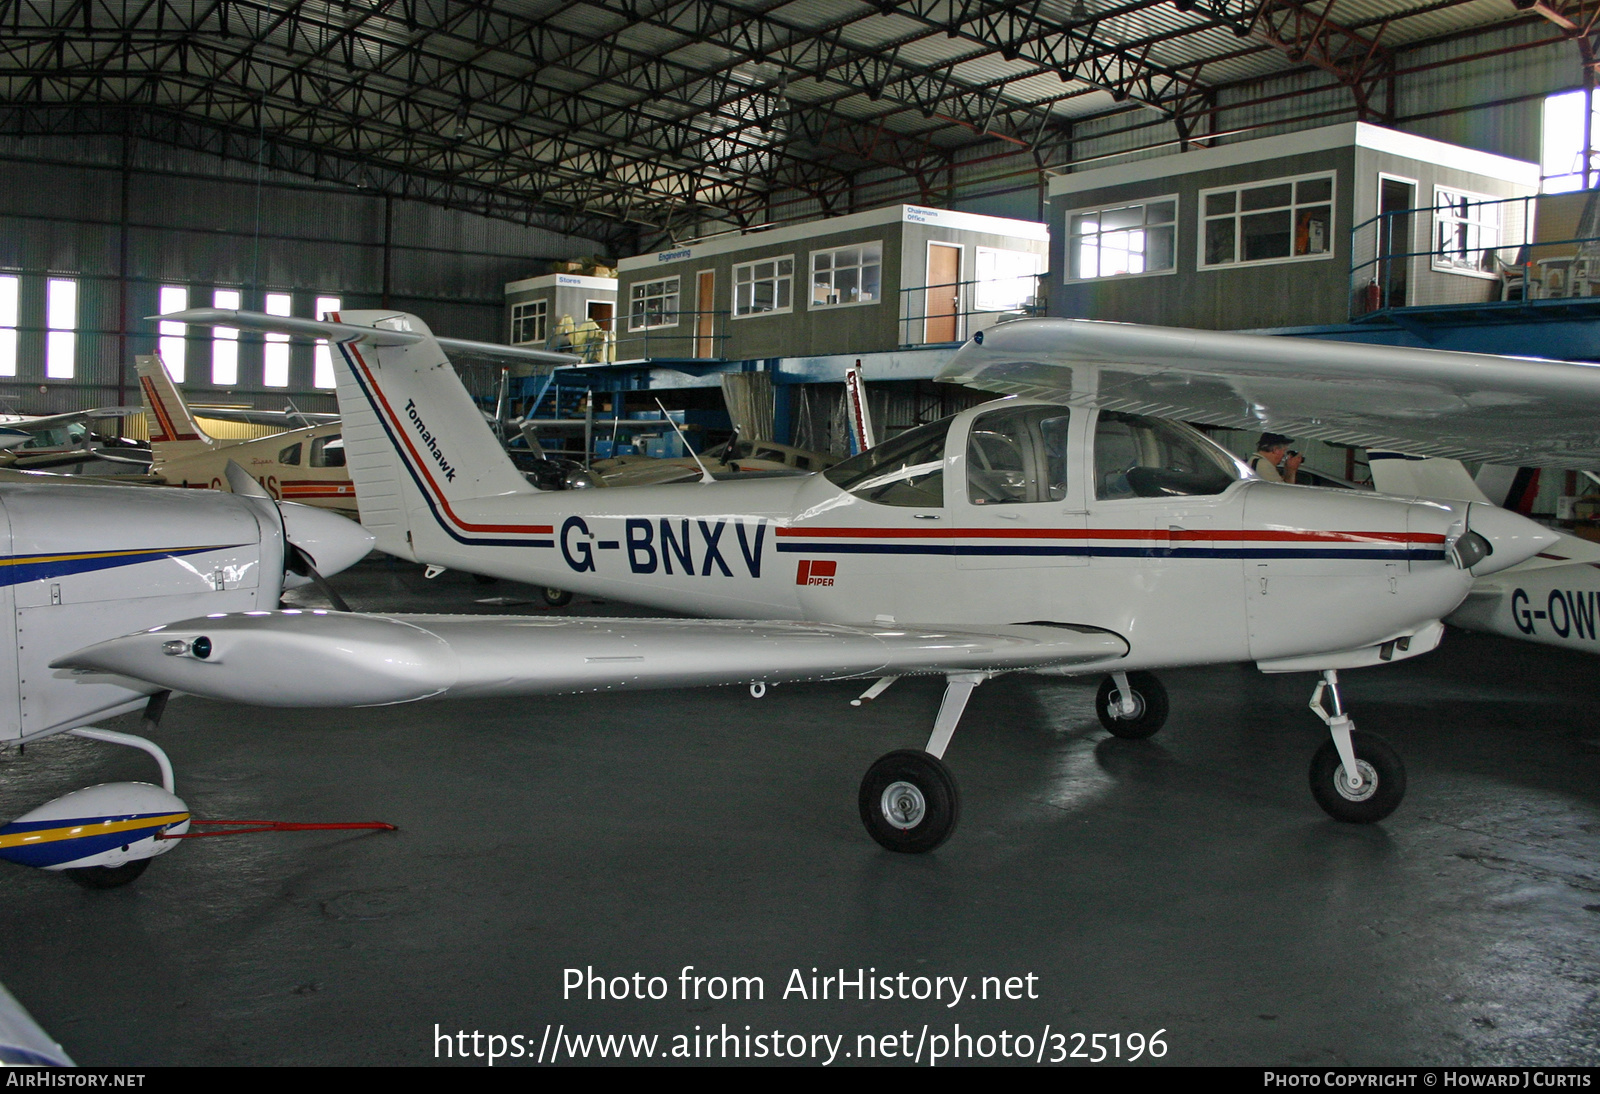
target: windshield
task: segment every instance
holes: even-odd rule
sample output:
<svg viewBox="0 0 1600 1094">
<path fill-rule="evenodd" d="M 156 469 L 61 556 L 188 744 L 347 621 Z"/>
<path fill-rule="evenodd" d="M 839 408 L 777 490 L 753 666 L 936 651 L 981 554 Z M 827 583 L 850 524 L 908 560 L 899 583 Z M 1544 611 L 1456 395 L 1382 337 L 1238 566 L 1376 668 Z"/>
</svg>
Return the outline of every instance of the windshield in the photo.
<svg viewBox="0 0 1600 1094">
<path fill-rule="evenodd" d="M 945 439 L 953 421 L 953 417 L 913 428 L 859 455 L 822 472 L 834 484 L 860 498 L 880 504 L 914 507 L 942 507 Z"/>
</svg>

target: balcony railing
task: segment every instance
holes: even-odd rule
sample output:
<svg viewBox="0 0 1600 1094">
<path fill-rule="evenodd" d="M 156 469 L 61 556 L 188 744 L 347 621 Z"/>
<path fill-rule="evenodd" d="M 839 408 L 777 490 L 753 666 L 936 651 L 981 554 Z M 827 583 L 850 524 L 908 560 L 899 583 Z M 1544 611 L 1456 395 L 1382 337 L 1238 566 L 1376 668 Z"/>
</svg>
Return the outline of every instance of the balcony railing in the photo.
<svg viewBox="0 0 1600 1094">
<path fill-rule="evenodd" d="M 1600 294 L 1600 190 L 1576 194 L 1540 195 L 1494 200 L 1468 200 L 1429 207 L 1389 211 L 1364 222 L 1352 229 L 1350 317 L 1401 307 L 1545 299 Z M 1427 232 L 1428 249 L 1414 248 L 1419 228 Z"/>
</svg>

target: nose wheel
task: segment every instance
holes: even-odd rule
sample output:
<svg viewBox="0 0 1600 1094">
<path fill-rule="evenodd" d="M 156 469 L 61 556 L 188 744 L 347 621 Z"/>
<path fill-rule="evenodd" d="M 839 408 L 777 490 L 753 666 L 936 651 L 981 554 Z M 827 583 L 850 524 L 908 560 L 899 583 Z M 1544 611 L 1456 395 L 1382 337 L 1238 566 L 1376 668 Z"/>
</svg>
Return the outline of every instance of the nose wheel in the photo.
<svg viewBox="0 0 1600 1094">
<path fill-rule="evenodd" d="M 1405 796 L 1407 780 L 1404 766 L 1398 754 L 1381 737 L 1355 730 L 1352 720 L 1344 710 L 1338 690 L 1337 671 L 1327 669 L 1318 684 L 1309 706 L 1329 728 L 1330 736 L 1313 756 L 1309 774 L 1311 791 L 1318 805 L 1334 819 L 1350 823 L 1376 823 L 1393 813 Z M 1321 703 L 1325 692 L 1331 695 L 1334 713 L 1330 715 Z"/>
</svg>

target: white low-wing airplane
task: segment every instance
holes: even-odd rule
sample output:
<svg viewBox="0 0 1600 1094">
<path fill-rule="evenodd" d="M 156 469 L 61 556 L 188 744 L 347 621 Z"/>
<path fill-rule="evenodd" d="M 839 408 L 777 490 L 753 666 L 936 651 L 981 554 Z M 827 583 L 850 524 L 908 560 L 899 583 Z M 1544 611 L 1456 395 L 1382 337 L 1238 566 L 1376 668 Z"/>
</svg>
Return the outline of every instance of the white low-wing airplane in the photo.
<svg viewBox="0 0 1600 1094">
<path fill-rule="evenodd" d="M 700 622 L 263 614 L 191 620 L 87 648 L 55 664 L 111 671 L 207 696 L 281 706 L 367 704 L 438 698 L 749 682 L 754 692 L 784 680 L 875 678 L 866 700 L 906 673 L 944 674 L 948 690 L 925 749 L 891 752 L 869 768 L 858 798 L 868 832 L 890 850 L 927 851 L 947 839 L 959 813 L 955 781 L 942 759 L 973 687 L 1001 672 L 1105 675 L 1097 702 L 1102 723 L 1119 736 L 1148 737 L 1166 720 L 1167 696 L 1151 669 L 1252 660 L 1264 670 L 1321 672 L 1312 703 L 1331 734 L 1312 762 L 1313 795 L 1330 815 L 1355 822 L 1382 819 L 1400 803 L 1406 781 L 1400 759 L 1380 739 L 1355 731 L 1339 700 L 1337 671 L 1402 659 L 1431 650 L 1475 578 L 1529 558 L 1554 538 L 1538 525 L 1494 507 L 1352 495 L 1260 482 L 1236 459 L 1195 431 L 1126 405 L 1103 409 L 1116 372 L 1107 360 L 1071 358 L 1073 326 L 1051 320 L 995 327 L 956 355 L 949 373 L 990 387 L 1025 381 L 1034 397 L 994 402 L 909 431 L 823 473 L 802 478 L 544 493 L 529 487 L 503 454 L 438 345 L 415 316 L 348 311 L 309 331 L 340 346 L 339 399 L 363 523 L 383 550 L 407 559 L 719 618 Z M 204 309 L 161 318 L 247 329 L 285 330 L 277 317 Z M 1303 351 L 1285 341 L 1245 337 L 1243 346 L 1283 361 Z M 1178 358 L 1192 354 L 1199 332 L 1165 332 Z M 1576 370 L 1590 399 L 1600 398 L 1600 372 Z M 1129 338 L 1148 338 L 1149 328 L 1088 324 Z"/>
<path fill-rule="evenodd" d="M 157 719 L 166 697 L 147 682 L 99 673 L 53 669 L 50 662 L 88 643 L 198 614 L 256 611 L 276 607 L 283 589 L 341 570 L 368 554 L 373 538 L 352 521 L 321 510 L 272 500 L 238 465 L 229 465 L 233 494 L 139 487 L 48 483 L 0 484 L 0 628 L 12 632 L 0 649 L 14 651 L 0 667 L 0 741 L 28 743 L 62 733 L 143 749 L 157 759 L 163 783 L 106 783 L 65 794 L 0 827 L 0 860 L 61 872 L 98 889 L 133 881 L 154 857 L 177 845 L 160 837 L 184 833 L 190 822 L 187 806 L 176 796 L 172 768 L 160 747 L 143 737 L 97 728 L 92 722 L 145 708 L 148 721 Z M 0 1034 L 4 1033 L 4 1008 L 0 1005 Z"/>
</svg>

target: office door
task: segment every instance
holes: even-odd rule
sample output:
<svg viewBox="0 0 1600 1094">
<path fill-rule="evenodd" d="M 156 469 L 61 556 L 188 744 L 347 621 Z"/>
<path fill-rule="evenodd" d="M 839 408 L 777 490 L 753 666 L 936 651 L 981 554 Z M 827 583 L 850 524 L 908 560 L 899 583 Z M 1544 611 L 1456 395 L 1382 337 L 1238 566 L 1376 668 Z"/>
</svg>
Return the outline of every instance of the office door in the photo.
<svg viewBox="0 0 1600 1094">
<path fill-rule="evenodd" d="M 930 343 L 953 342 L 960 338 L 960 317 L 959 313 L 961 246 L 930 242 L 928 246 L 926 287 L 925 292 L 925 324 L 924 341 Z"/>
<path fill-rule="evenodd" d="M 714 281 L 714 270 L 705 270 L 698 274 L 696 305 L 694 358 L 711 358 L 717 356 L 715 346 Z"/>
</svg>

